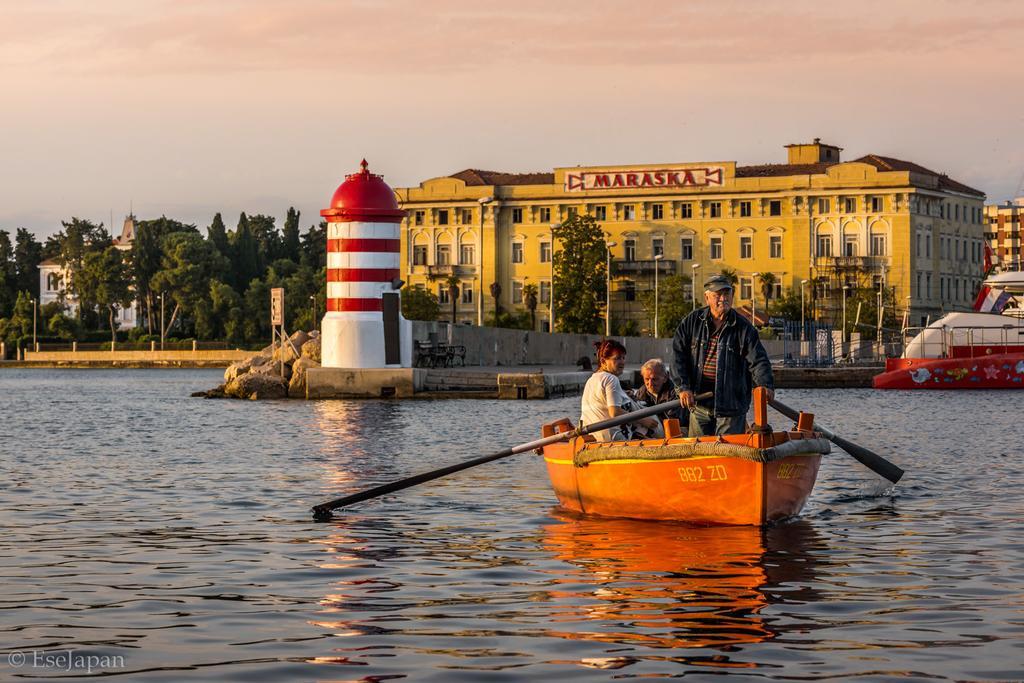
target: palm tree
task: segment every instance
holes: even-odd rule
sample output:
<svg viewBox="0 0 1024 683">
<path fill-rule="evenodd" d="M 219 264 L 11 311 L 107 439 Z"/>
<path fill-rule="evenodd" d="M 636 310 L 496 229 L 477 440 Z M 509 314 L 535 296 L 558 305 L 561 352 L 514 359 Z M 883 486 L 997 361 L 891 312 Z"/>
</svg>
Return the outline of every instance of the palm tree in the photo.
<svg viewBox="0 0 1024 683">
<path fill-rule="evenodd" d="M 452 324 L 456 325 L 457 304 L 459 293 L 459 287 L 460 281 L 456 276 L 452 275 L 447 278 L 446 282 L 448 289 L 449 296 L 452 308 Z"/>
<path fill-rule="evenodd" d="M 530 283 L 523 286 L 523 299 L 530 313 L 531 331 L 536 329 L 535 319 L 538 302 L 538 289 L 537 285 Z"/>
<path fill-rule="evenodd" d="M 737 284 L 739 280 L 739 277 L 736 270 L 731 268 L 723 267 L 720 271 L 720 275 L 724 277 L 729 281 L 735 291 L 735 289 Z"/>
<path fill-rule="evenodd" d="M 773 273 L 767 272 L 760 275 L 762 291 L 765 301 L 765 309 L 766 315 L 769 310 L 769 306 L 774 292 L 774 289 L 778 282 L 777 276 Z"/>
<path fill-rule="evenodd" d="M 489 287 L 489 291 L 495 302 L 495 320 L 496 320 L 501 311 L 500 306 L 500 301 L 499 301 L 502 291 L 501 285 L 497 282 L 493 282 Z"/>
</svg>

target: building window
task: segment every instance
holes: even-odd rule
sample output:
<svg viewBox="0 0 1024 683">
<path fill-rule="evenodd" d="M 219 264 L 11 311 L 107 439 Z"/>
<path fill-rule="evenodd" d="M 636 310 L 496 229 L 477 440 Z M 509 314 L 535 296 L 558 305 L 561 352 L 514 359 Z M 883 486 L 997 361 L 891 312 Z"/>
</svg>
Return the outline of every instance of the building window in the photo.
<svg viewBox="0 0 1024 683">
<path fill-rule="evenodd" d="M 769 235 L 770 258 L 782 258 L 782 235 Z"/>
<path fill-rule="evenodd" d="M 635 220 L 635 205 L 629 204 L 622 206 L 622 220 L 627 221 L 631 221 Z"/>
<path fill-rule="evenodd" d="M 551 218 L 551 211 L 550 207 L 541 207 L 539 210 L 539 218 L 540 222 L 550 222 Z"/>
<path fill-rule="evenodd" d="M 711 218 L 717 218 L 721 217 L 721 202 L 710 202 L 709 209 L 709 214 Z"/>
<path fill-rule="evenodd" d="M 541 242 L 540 245 L 539 257 L 540 263 L 550 263 L 552 259 L 551 242 Z"/>
<path fill-rule="evenodd" d="M 740 236 L 740 259 L 748 259 L 752 258 L 752 236 Z"/>
<path fill-rule="evenodd" d="M 512 224 L 521 224 L 523 221 L 523 208 L 512 208 Z"/>
<path fill-rule="evenodd" d="M 769 215 L 774 216 L 781 216 L 782 210 L 782 204 L 781 200 L 771 200 L 769 203 Z"/>
<path fill-rule="evenodd" d="M 512 245 L 511 259 L 512 263 L 519 264 L 523 263 L 523 244 L 520 242 L 513 242 Z"/>
<path fill-rule="evenodd" d="M 926 258 L 931 258 L 931 251 L 932 237 L 930 234 L 926 234 L 925 239 L 925 254 Z"/>
<path fill-rule="evenodd" d="M 856 213 L 856 198 L 849 197 L 844 199 L 844 209 L 845 213 Z"/>
<path fill-rule="evenodd" d="M 710 252 L 710 258 L 713 260 L 722 260 L 722 237 L 711 237 L 709 242 Z"/>
<path fill-rule="evenodd" d="M 773 285 L 772 298 L 777 300 L 782 298 L 783 294 L 781 279 L 779 276 L 777 280 Z"/>
<path fill-rule="evenodd" d="M 739 206 L 740 210 L 740 217 L 750 217 L 752 214 L 752 203 L 749 201 L 741 201 Z"/>
<path fill-rule="evenodd" d="M 686 202 L 688 203 L 681 203 L 679 207 L 680 211 L 680 218 L 692 218 L 693 212 L 693 208 L 692 203 Z"/>
<path fill-rule="evenodd" d="M 818 214 L 826 214 L 830 212 L 830 200 L 827 198 L 818 198 Z"/>
<path fill-rule="evenodd" d="M 437 217 L 438 217 L 437 224 L 440 225 L 449 225 L 449 214 L 448 210 L 441 209 L 443 210 L 438 210 Z"/>
<path fill-rule="evenodd" d="M 926 295 L 928 299 L 932 299 L 932 277 L 931 273 L 926 273 Z"/>
<path fill-rule="evenodd" d="M 550 304 L 550 281 L 541 281 L 539 288 L 539 304 Z"/>
<path fill-rule="evenodd" d="M 843 254 L 844 256 L 853 257 L 858 256 L 858 240 L 856 236 L 852 235 L 846 235 L 844 238 L 844 245 Z"/>
<path fill-rule="evenodd" d="M 740 298 L 746 300 L 750 300 L 752 292 L 752 278 L 746 277 L 742 277 L 740 280 Z"/>
<path fill-rule="evenodd" d="M 664 204 L 653 204 L 651 207 L 651 214 L 652 220 L 662 220 L 664 216 Z"/>
<path fill-rule="evenodd" d="M 883 198 L 876 196 L 871 198 L 871 211 L 874 213 L 879 213 L 883 211 Z"/>
<path fill-rule="evenodd" d="M 460 247 L 460 264 L 465 265 L 473 265 L 475 262 L 475 246 L 471 244 L 462 244 Z"/>
<path fill-rule="evenodd" d="M 636 261 L 636 241 L 633 239 L 624 240 L 624 261 Z"/>
<path fill-rule="evenodd" d="M 682 260 L 687 261 L 693 260 L 693 238 L 681 238 L 681 256 Z"/>
<path fill-rule="evenodd" d="M 630 280 L 625 280 L 621 282 L 621 289 L 625 301 L 631 302 L 636 300 L 636 286 L 634 282 Z"/>
<path fill-rule="evenodd" d="M 512 281 L 512 304 L 523 304 L 523 283 L 518 281 Z"/>
<path fill-rule="evenodd" d="M 594 206 L 594 216 L 596 220 L 603 221 L 607 219 L 607 207 L 602 205 Z"/>
<path fill-rule="evenodd" d="M 886 239 L 885 235 L 876 234 L 871 236 L 871 256 L 886 256 Z"/>
<path fill-rule="evenodd" d="M 439 304 L 449 304 L 451 303 L 449 287 L 446 283 L 442 283 L 438 285 L 438 300 Z"/>
<path fill-rule="evenodd" d="M 472 217 L 472 209 L 466 208 L 462 208 L 460 211 L 460 222 L 464 225 L 468 225 L 473 222 Z"/>
<path fill-rule="evenodd" d="M 469 305 L 473 304 L 473 287 L 463 284 L 461 287 L 461 300 L 462 304 Z"/>
<path fill-rule="evenodd" d="M 567 207 L 567 219 L 575 219 L 578 215 L 578 207 L 574 206 L 569 206 L 571 207 Z"/>
<path fill-rule="evenodd" d="M 652 238 L 652 254 L 655 258 L 660 255 L 664 256 L 664 240 L 661 238 Z"/>
<path fill-rule="evenodd" d="M 423 266 L 427 265 L 427 245 L 415 245 L 413 248 L 413 266 Z"/>
<path fill-rule="evenodd" d="M 435 265 L 450 265 L 451 261 L 451 249 L 449 244 L 439 244 L 436 246 L 435 259 Z"/>
<path fill-rule="evenodd" d="M 823 234 L 817 236 L 817 248 L 816 255 L 819 257 L 831 257 L 832 253 L 832 240 L 831 235 Z"/>
<path fill-rule="evenodd" d="M 425 211 L 421 210 L 414 211 L 414 224 L 421 227 L 424 223 Z"/>
</svg>

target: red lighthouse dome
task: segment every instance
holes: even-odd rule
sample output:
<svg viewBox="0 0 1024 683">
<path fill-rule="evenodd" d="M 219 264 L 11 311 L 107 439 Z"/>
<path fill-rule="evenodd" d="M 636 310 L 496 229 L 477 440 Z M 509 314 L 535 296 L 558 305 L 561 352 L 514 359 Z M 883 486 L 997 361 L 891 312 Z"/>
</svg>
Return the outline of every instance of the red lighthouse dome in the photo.
<svg viewBox="0 0 1024 683">
<path fill-rule="evenodd" d="M 369 172 L 366 159 L 361 162 L 361 171 L 348 175 L 343 183 L 337 188 L 332 197 L 330 207 L 320 212 L 322 216 L 333 222 L 347 221 L 400 223 L 407 213 L 400 209 L 394 192 L 381 176 Z"/>
</svg>

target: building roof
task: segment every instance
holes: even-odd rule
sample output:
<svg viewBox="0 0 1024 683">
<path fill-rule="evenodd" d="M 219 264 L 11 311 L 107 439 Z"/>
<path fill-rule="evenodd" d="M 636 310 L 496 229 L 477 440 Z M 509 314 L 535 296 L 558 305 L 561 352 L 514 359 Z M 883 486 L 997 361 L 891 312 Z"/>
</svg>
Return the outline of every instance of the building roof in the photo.
<svg viewBox="0 0 1024 683">
<path fill-rule="evenodd" d="M 471 169 L 467 169 L 449 176 L 463 181 L 469 186 L 516 185 L 549 185 L 554 183 L 554 173 L 508 173 Z"/>
<path fill-rule="evenodd" d="M 984 197 L 986 193 L 956 181 L 944 174 L 940 174 L 915 163 L 874 154 L 868 154 L 853 161 L 872 165 L 882 171 L 905 171 L 932 176 L 938 178 L 938 186 L 943 189 Z"/>
<path fill-rule="evenodd" d="M 62 265 L 55 259 L 53 258 L 49 258 L 44 260 L 39 263 L 39 267 L 48 266 L 58 266 Z"/>
<path fill-rule="evenodd" d="M 870 164 L 880 171 L 897 171 L 911 172 L 936 178 L 940 189 L 983 197 L 985 193 L 915 163 L 875 154 L 867 154 L 851 162 Z M 467 186 L 533 185 L 549 185 L 554 183 L 554 173 L 537 172 L 533 173 L 509 173 L 472 169 L 467 169 L 449 176 L 464 181 Z M 824 174 L 831 166 L 846 162 L 822 162 L 807 164 L 766 164 L 742 166 L 735 166 L 735 177 L 739 178 L 787 176 Z"/>
</svg>

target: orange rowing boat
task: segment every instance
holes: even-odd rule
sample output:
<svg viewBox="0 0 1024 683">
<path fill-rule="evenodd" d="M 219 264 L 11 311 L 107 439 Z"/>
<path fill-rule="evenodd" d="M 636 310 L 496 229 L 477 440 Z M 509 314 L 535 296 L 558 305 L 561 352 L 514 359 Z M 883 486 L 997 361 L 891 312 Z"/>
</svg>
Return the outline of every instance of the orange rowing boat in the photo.
<svg viewBox="0 0 1024 683">
<path fill-rule="evenodd" d="M 754 423 L 747 434 L 691 438 L 683 437 L 677 420 L 664 420 L 666 438 L 654 440 L 598 442 L 588 435 L 543 447 L 543 455 L 555 494 L 563 507 L 577 512 L 612 517 L 683 521 L 704 525 L 763 525 L 799 514 L 813 489 L 822 455 L 830 451 L 829 441 L 812 430 L 813 415 L 803 412 L 793 430 L 774 432 L 767 422 L 767 396 L 762 389 L 754 389 Z M 564 419 L 543 426 L 544 437 L 573 430 L 570 420 Z"/>
</svg>

